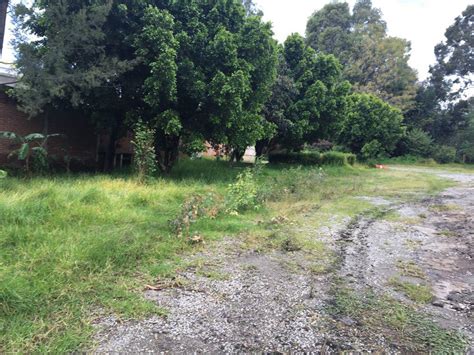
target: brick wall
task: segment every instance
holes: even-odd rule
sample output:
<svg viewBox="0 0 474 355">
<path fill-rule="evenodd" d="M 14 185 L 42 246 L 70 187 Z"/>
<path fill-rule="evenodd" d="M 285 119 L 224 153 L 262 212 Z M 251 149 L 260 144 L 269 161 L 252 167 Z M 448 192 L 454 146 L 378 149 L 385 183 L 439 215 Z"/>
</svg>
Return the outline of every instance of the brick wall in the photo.
<svg viewBox="0 0 474 355">
<path fill-rule="evenodd" d="M 60 133 L 66 136 L 63 138 L 52 138 L 48 145 L 49 153 L 62 158 L 65 154 L 81 159 L 87 165 L 94 165 L 96 157 L 97 138 L 93 128 L 85 119 L 74 114 L 68 113 L 60 113 L 48 119 L 48 133 Z M 28 117 L 17 109 L 14 101 L 6 96 L 4 92 L 0 91 L 0 131 L 12 131 L 21 135 L 33 133 L 43 133 L 45 130 L 45 123 L 43 118 L 36 118 L 28 119 Z M 7 159 L 8 154 L 14 147 L 11 141 L 0 139 L 0 166 L 9 163 Z"/>
<path fill-rule="evenodd" d="M 35 132 L 43 132 L 43 124 L 42 120 L 37 118 L 35 119 L 28 120 L 27 115 L 17 110 L 14 101 L 7 97 L 7 96 L 4 92 L 0 91 L 0 131 L 11 131 L 23 135 Z M 0 139 L 0 164 L 5 164 L 7 161 L 7 156 L 14 147 L 11 141 L 3 139 Z"/>
</svg>

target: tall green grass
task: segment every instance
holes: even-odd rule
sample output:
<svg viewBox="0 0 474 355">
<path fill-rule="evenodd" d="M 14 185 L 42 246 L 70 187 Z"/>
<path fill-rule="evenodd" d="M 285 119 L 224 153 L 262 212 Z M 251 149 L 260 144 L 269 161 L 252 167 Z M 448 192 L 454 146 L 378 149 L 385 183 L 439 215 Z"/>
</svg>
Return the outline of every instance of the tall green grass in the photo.
<svg viewBox="0 0 474 355">
<path fill-rule="evenodd" d="M 183 201 L 193 194 L 213 193 L 224 196 L 230 184 L 247 165 L 230 166 L 228 162 L 200 161 L 182 161 L 170 175 L 158 178 L 145 185 L 137 183 L 129 174 L 38 177 L 31 179 L 12 178 L 0 179 L 0 352 L 63 352 L 83 349 L 93 331 L 92 320 L 99 315 L 114 313 L 119 316 L 137 318 L 164 311 L 140 297 L 144 286 L 157 278 L 172 273 L 180 261 L 181 256 L 194 248 L 185 238 L 177 238 L 171 230 L 168 222 L 179 214 Z M 261 186 L 267 188 L 268 208 L 243 214 L 227 215 L 223 213 L 215 219 L 202 219 L 192 227 L 210 241 L 243 233 L 262 233 L 256 220 L 279 214 L 297 214 L 296 204 L 306 203 L 323 205 L 320 221 L 332 214 L 356 213 L 360 201 L 350 198 L 360 194 L 389 194 L 392 186 L 399 191 L 414 191 L 434 189 L 441 186 L 439 180 L 428 178 L 406 179 L 407 173 L 387 173 L 363 168 L 333 167 L 326 169 L 324 179 L 317 178 L 319 171 L 309 168 L 297 169 L 267 166 L 258 178 Z"/>
</svg>

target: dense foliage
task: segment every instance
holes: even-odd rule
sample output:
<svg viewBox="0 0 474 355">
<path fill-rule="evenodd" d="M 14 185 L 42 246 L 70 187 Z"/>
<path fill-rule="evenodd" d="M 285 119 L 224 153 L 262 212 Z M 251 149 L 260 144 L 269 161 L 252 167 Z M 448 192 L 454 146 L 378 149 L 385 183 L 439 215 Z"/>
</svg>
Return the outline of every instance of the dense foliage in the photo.
<svg viewBox="0 0 474 355">
<path fill-rule="evenodd" d="M 340 133 L 340 141 L 348 147 L 355 153 L 359 154 L 364 152 L 367 158 L 389 155 L 394 151 L 398 142 L 404 133 L 402 125 L 403 116 L 399 110 L 391 106 L 375 96 L 367 94 L 353 94 L 349 97 L 348 104 L 348 111 Z"/>
<path fill-rule="evenodd" d="M 269 154 L 269 159 L 270 163 L 283 163 L 290 164 L 322 166 L 323 165 L 339 166 L 354 165 L 356 161 L 356 156 L 353 154 L 331 151 L 323 153 L 308 151 L 310 152 L 277 152 Z"/>
<path fill-rule="evenodd" d="M 304 143 L 312 143 L 320 139 L 333 138 L 345 114 L 347 95 L 350 89 L 350 84 L 342 78 L 342 67 L 334 55 L 318 54 L 304 42 L 304 38 L 297 34 L 289 36 L 280 50 L 277 82 L 274 86 L 273 93 L 265 108 L 265 114 L 268 121 L 276 125 L 277 133 L 271 144 L 279 144 L 290 149 L 300 149 Z"/>
<path fill-rule="evenodd" d="M 23 37 L 16 43 L 19 56 L 17 64 L 22 76 L 22 82 L 15 92 L 22 109 L 33 115 L 65 107 L 80 109 L 100 127 L 106 127 L 114 139 L 129 117 L 152 123 L 156 131 L 156 143 L 160 167 L 168 171 L 176 160 L 180 143 L 184 142 L 189 147 L 196 147 L 195 141 L 223 144 L 240 151 L 271 133 L 271 127 L 261 115 L 262 108 L 270 94 L 276 71 L 276 43 L 272 36 L 270 24 L 263 22 L 260 14 L 248 10 L 238 1 L 216 0 L 206 2 L 196 1 L 149 1 L 136 2 L 110 1 L 34 2 L 30 8 L 20 4 L 16 9 L 18 30 L 34 39 Z M 127 126 L 134 126 L 129 118 Z"/>
<path fill-rule="evenodd" d="M 354 6 L 352 14 L 347 3 L 334 2 L 326 5 L 310 17 L 306 28 L 307 43 L 318 52 L 333 53 L 344 65 L 344 77 L 353 84 L 356 91 L 376 95 L 405 112 L 413 106 L 416 89 L 416 73 L 408 64 L 410 48 L 410 43 L 404 39 L 387 36 L 386 24 L 379 9 L 373 8 L 370 0 L 358 0 Z"/>
<path fill-rule="evenodd" d="M 150 127 L 141 121 L 135 123 L 133 134 L 134 132 L 134 137 L 131 143 L 134 148 L 134 163 L 138 176 L 138 181 L 143 182 L 147 177 L 151 177 L 156 170 L 155 151 L 154 143 L 155 141 L 155 131 Z"/>
<path fill-rule="evenodd" d="M 116 139 L 143 123 L 154 142 L 146 147 L 161 170 L 168 173 L 182 152 L 191 155 L 204 149 L 206 143 L 228 153 L 232 159 L 239 160 L 248 146 L 256 145 L 258 156 L 275 150 L 300 151 L 306 146 L 326 142 L 339 145 L 366 159 L 405 154 L 432 157 L 438 146 L 455 147 L 459 160 L 472 161 L 472 100 L 468 99 L 473 60 L 472 27 L 473 6 L 469 6 L 446 32 L 446 40 L 435 48 L 437 63 L 431 70 L 431 78 L 422 85 L 416 85 L 416 73 L 408 64 L 410 45 L 408 41 L 387 35 L 387 26 L 379 9 L 373 7 L 371 0 L 357 0 L 352 10 L 346 2 L 331 2 L 311 15 L 307 24 L 306 38 L 292 33 L 281 46 L 273 39 L 271 25 L 262 20 L 263 14 L 251 0 L 167 0 L 119 1 L 105 0 L 48 2 L 37 0 L 28 5 L 22 4 L 15 6 L 17 64 L 22 80 L 13 92 L 21 108 L 30 115 L 62 115 L 68 111 L 76 111 L 93 122 L 99 132 L 110 135 L 104 168 L 109 168 L 113 160 Z M 445 157 L 453 152 L 443 148 Z"/>
</svg>

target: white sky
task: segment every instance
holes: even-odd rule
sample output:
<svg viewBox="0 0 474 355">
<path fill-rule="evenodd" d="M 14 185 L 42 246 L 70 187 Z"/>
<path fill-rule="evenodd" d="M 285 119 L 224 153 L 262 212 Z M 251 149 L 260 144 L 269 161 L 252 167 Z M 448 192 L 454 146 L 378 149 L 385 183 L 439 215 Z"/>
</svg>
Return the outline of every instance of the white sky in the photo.
<svg viewBox="0 0 474 355">
<path fill-rule="evenodd" d="M 430 65 L 436 60 L 433 51 L 435 45 L 444 39 L 444 32 L 471 2 L 473 0 L 372 0 L 375 7 L 381 8 L 388 26 L 388 31 L 390 35 L 401 37 L 410 40 L 412 45 L 412 53 L 410 63 L 418 72 L 420 80 L 426 79 Z M 288 35 L 294 32 L 298 32 L 304 35 L 307 19 L 315 11 L 331 1 L 327 0 L 255 0 L 259 8 L 263 10 L 265 19 L 272 22 L 276 38 L 282 43 Z M 8 62 L 14 59 L 13 51 L 8 43 L 12 40 L 12 33 L 8 29 L 12 23 L 8 23 L 3 60 Z M 351 8 L 356 0 L 348 0 Z"/>
</svg>

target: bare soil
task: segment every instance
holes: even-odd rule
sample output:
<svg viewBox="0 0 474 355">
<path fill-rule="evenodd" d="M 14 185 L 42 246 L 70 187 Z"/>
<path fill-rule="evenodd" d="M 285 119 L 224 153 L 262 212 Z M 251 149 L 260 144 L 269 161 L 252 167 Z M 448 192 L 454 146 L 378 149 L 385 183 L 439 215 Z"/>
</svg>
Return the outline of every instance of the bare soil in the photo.
<svg viewBox="0 0 474 355">
<path fill-rule="evenodd" d="M 142 321 L 122 321 L 113 317 L 105 317 L 97 323 L 96 352 L 158 352 L 183 353 L 250 352 L 254 351 L 275 352 L 315 351 L 336 352 L 343 350 L 358 351 L 402 352 L 413 349 L 405 344 L 394 342 L 389 330 L 372 331 L 352 317 L 338 316 L 328 311 L 334 300 L 334 283 L 339 280 L 356 293 L 363 295 L 368 291 L 382 297 L 387 295 L 415 309 L 444 328 L 462 332 L 473 349 L 474 329 L 473 309 L 474 305 L 474 175 L 431 172 L 456 181 L 458 186 L 446 190 L 439 195 L 411 202 L 390 201 L 380 198 L 373 199 L 376 212 L 362 215 L 343 226 L 339 225 L 325 231 L 307 230 L 325 241 L 335 258 L 326 261 L 327 271 L 315 272 L 311 266 L 315 257 L 305 251 L 291 248 L 262 252 L 244 247 L 239 240 L 227 239 L 215 247 L 190 257 L 190 267 L 180 273 L 169 288 L 145 292 L 144 296 L 170 312 L 166 317 L 155 317 Z M 427 303 L 417 303 L 390 283 L 395 278 L 403 282 L 427 285 L 434 297 Z"/>
</svg>

